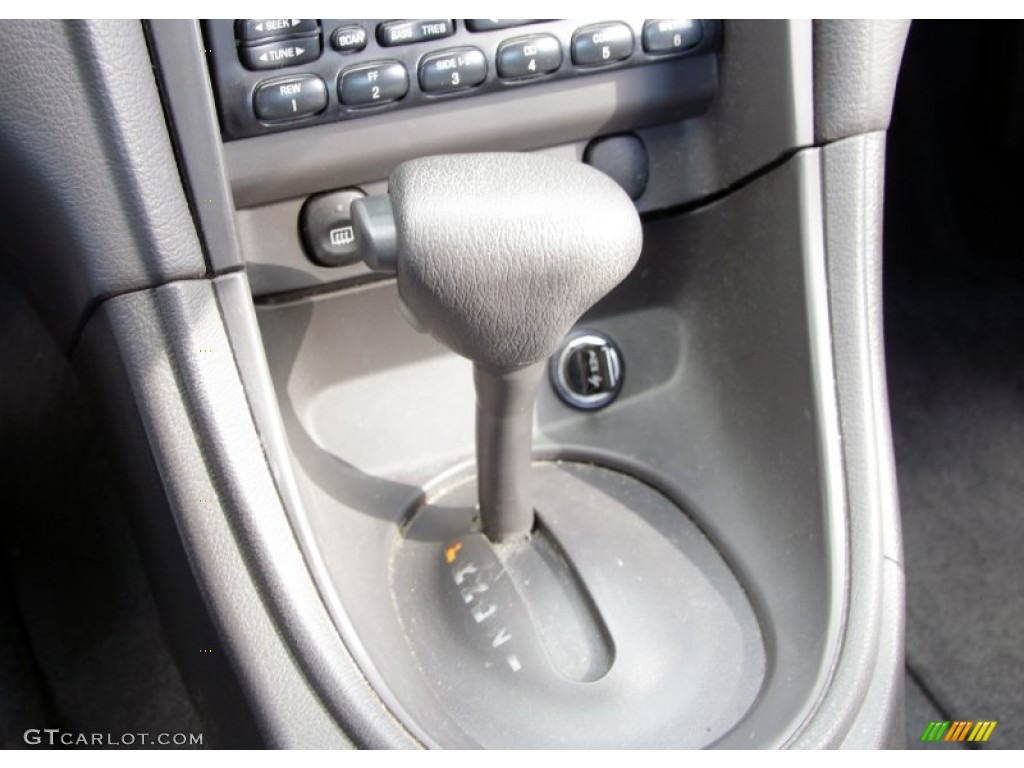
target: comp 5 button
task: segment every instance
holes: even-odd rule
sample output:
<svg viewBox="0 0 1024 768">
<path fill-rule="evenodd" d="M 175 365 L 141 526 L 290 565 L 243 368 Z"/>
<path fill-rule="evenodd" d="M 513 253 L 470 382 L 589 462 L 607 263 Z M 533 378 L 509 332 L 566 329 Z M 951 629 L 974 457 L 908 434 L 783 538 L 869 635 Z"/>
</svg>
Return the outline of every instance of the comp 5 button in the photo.
<svg viewBox="0 0 1024 768">
<path fill-rule="evenodd" d="M 579 29 L 574 34 L 572 40 L 572 62 L 578 65 L 589 66 L 613 63 L 629 58 L 632 54 L 634 46 L 633 34 L 629 26 L 619 22 L 598 24 Z"/>
</svg>

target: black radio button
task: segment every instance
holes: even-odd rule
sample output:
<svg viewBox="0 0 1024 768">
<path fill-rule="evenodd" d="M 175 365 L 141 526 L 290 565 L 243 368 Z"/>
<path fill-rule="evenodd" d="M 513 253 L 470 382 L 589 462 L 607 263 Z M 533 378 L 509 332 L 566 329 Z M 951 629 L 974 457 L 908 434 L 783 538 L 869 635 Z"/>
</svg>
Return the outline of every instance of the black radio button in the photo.
<svg viewBox="0 0 1024 768">
<path fill-rule="evenodd" d="M 321 53 L 319 36 L 292 39 L 239 48 L 239 55 L 243 65 L 249 70 L 266 70 L 309 63 L 318 59 Z"/>
<path fill-rule="evenodd" d="M 497 72 L 500 77 L 512 79 L 533 77 L 548 74 L 555 71 L 561 66 L 562 60 L 561 44 L 554 36 L 545 34 L 520 38 L 504 42 L 499 46 L 497 54 Z"/>
<path fill-rule="evenodd" d="M 256 86 L 253 98 L 255 115 L 262 121 L 269 122 L 292 120 L 317 114 L 326 108 L 328 101 L 327 89 L 324 81 L 314 75 L 299 75 L 260 83 Z"/>
<path fill-rule="evenodd" d="M 434 19 L 432 20 L 406 20 L 387 22 L 380 24 L 377 29 L 377 38 L 380 45 L 387 47 L 404 45 L 446 38 L 455 34 L 454 21 L 450 19 Z"/>
<path fill-rule="evenodd" d="M 481 50 L 471 47 L 444 50 L 424 56 L 419 65 L 419 78 L 421 89 L 428 93 L 444 93 L 458 91 L 477 86 L 485 81 L 488 69 L 486 58 Z"/>
<path fill-rule="evenodd" d="M 314 34 L 317 30 L 317 19 L 241 19 L 236 21 L 236 36 L 238 40 L 245 43 L 267 39 L 277 39 L 296 36 Z"/>
<path fill-rule="evenodd" d="M 403 98 L 409 90 L 408 74 L 403 64 L 397 61 L 379 61 L 373 63 L 355 66 L 341 72 L 338 85 L 339 97 L 343 104 L 350 107 L 362 107 L 389 103 Z"/>
<path fill-rule="evenodd" d="M 630 27 L 623 23 L 616 22 L 593 25 L 579 29 L 572 35 L 572 63 L 583 66 L 592 66 L 613 63 L 627 59 L 632 55 L 634 47 L 634 38 Z"/>
<path fill-rule="evenodd" d="M 645 21 L 642 35 L 643 49 L 649 53 L 671 53 L 680 52 L 696 46 L 701 42 L 703 35 L 700 21 L 692 19 L 655 19 Z"/>
<path fill-rule="evenodd" d="M 331 33 L 330 40 L 332 47 L 337 51 L 344 53 L 352 53 L 360 51 L 366 47 L 368 36 L 366 30 L 362 26 L 356 25 L 338 27 Z"/>
<path fill-rule="evenodd" d="M 544 20 L 538 19 L 466 19 L 465 24 L 467 29 L 472 32 L 481 32 L 504 29 L 537 23 Z"/>
</svg>

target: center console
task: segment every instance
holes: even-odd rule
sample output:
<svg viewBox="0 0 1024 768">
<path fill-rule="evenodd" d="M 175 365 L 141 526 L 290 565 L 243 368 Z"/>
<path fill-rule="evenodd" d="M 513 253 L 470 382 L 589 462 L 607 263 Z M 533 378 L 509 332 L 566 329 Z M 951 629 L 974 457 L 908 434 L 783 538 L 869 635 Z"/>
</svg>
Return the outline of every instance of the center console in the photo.
<svg viewBox="0 0 1024 768">
<path fill-rule="evenodd" d="M 181 356 L 175 376 L 197 376 L 213 455 L 222 460 L 223 514 L 261 595 L 269 660 L 264 670 L 242 638 L 244 621 L 225 610 L 219 627 L 269 740 L 283 743 L 447 747 L 681 747 L 888 746 L 902 737 L 902 574 L 877 312 L 881 186 L 885 130 L 904 26 L 883 23 L 617 19 L 531 20 L 257 19 L 148 23 L 149 42 L 209 270 L 210 289 L 186 282 L 159 288 L 158 315 L 201 317 L 203 349 L 224 345 L 226 357 Z M 502 381 L 529 368 L 537 378 L 514 419 L 525 420 L 525 471 L 534 517 L 505 538 L 484 522 L 492 498 L 477 482 L 508 464 L 486 459 L 507 426 L 480 428 L 482 416 L 516 399 L 511 385 L 489 401 L 480 366 Z M 637 266 L 593 306 L 566 298 L 603 270 L 591 256 L 616 247 L 624 210 L 639 221 Z M 510 342 L 530 318 L 493 329 L 535 298 L 533 318 L 570 304 L 577 309 L 540 356 Z M 384 199 L 392 212 L 395 261 L 367 255 L 365 213 Z M 212 606 L 226 588 L 198 535 L 189 546 Z M 448 269 L 418 304 L 409 265 L 429 249 L 440 254 L 417 274 L 421 286 Z M 433 304 L 451 298 L 470 318 L 439 326 Z M 625 208 L 605 208 L 589 194 L 607 181 Z M 428 155 L 433 186 L 408 180 Z M 248 435 L 246 450 L 229 451 L 227 433 Z M 199 521 L 180 509 L 175 520 L 186 535 Z M 506 153 L 539 154 L 525 164 Z"/>
</svg>

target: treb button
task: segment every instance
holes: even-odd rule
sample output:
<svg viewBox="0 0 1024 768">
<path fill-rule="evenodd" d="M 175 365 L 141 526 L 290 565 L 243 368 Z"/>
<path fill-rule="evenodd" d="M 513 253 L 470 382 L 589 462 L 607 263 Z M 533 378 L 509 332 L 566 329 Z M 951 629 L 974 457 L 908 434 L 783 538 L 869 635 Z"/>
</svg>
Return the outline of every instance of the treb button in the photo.
<svg viewBox="0 0 1024 768">
<path fill-rule="evenodd" d="M 377 29 L 377 37 L 379 45 L 387 47 L 411 44 L 445 38 L 454 34 L 454 21 L 450 19 L 433 19 L 431 20 L 405 20 L 386 22 L 379 25 Z"/>
<path fill-rule="evenodd" d="M 256 86 L 253 97 L 254 111 L 259 120 L 266 122 L 286 121 L 314 115 L 324 110 L 328 103 L 327 87 L 323 81 L 315 75 L 307 74 L 264 81 Z"/>
<path fill-rule="evenodd" d="M 654 19 L 645 21 L 642 35 L 643 49 L 649 53 L 671 53 L 680 52 L 696 46 L 701 42 L 703 35 L 701 24 L 699 20 L 691 19 Z"/>
</svg>

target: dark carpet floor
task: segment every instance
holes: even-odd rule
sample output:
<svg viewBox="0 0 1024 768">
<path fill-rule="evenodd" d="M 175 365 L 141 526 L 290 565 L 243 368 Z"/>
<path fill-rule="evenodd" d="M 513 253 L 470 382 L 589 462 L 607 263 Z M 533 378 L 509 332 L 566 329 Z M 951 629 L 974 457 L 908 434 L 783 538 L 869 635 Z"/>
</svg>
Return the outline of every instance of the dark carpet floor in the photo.
<svg viewBox="0 0 1024 768">
<path fill-rule="evenodd" d="M 914 23 L 908 40 L 888 141 L 885 250 L 885 316 L 889 389 L 904 535 L 907 614 L 907 746 L 936 748 L 918 741 L 930 720 L 998 720 L 987 748 L 1024 748 L 1024 418 L 1024 160 L 1024 25 L 1018 23 Z M 949 57 L 951 43 L 959 56 Z"/>
<path fill-rule="evenodd" d="M 34 313 L 7 283 L 0 280 L 0 489 L 0 703 L 0 747 L 26 749 L 24 734 L 27 729 L 57 728 L 77 734 L 109 733 L 115 739 L 126 733 L 201 733 L 204 729 L 169 652 L 150 588 L 125 516 L 106 445 L 72 369 Z"/>
</svg>

